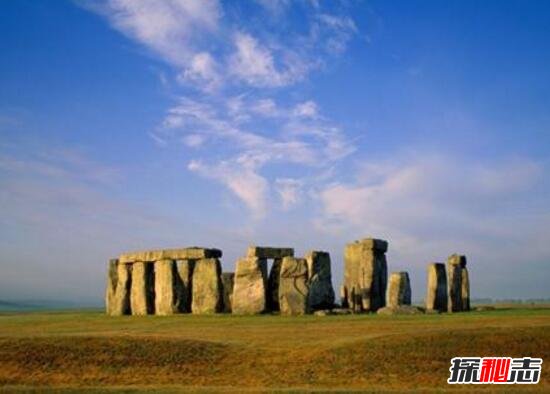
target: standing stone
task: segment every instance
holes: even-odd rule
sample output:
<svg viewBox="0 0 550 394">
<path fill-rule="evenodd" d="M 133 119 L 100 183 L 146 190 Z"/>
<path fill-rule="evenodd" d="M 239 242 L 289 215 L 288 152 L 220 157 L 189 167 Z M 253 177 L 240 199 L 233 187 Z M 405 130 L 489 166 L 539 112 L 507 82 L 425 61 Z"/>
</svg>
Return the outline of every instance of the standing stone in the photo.
<svg viewBox="0 0 550 394">
<path fill-rule="evenodd" d="M 464 256 L 454 254 L 449 257 L 447 262 L 448 292 L 448 312 L 458 312 L 463 310 L 462 301 L 462 260 L 465 259 Z"/>
<path fill-rule="evenodd" d="M 116 288 L 118 279 L 117 276 L 117 271 L 118 259 L 110 259 L 108 265 L 107 283 L 106 287 L 105 298 L 105 306 L 107 315 L 112 315 L 114 308 L 115 304 Z"/>
<path fill-rule="evenodd" d="M 267 295 L 266 291 L 267 287 L 267 261 L 265 258 L 251 257 L 245 257 L 237 260 L 234 282 L 232 305 L 232 311 L 236 314 L 258 314 L 264 312 L 266 308 Z"/>
<path fill-rule="evenodd" d="M 281 314 L 286 315 L 302 315 L 308 313 L 308 295 L 309 291 L 308 284 L 308 273 L 307 262 L 305 259 L 290 257 L 285 257 L 282 262 L 279 289 L 279 302 Z"/>
<path fill-rule="evenodd" d="M 221 273 L 221 280 L 223 291 L 223 313 L 232 313 L 232 302 L 234 283 L 234 278 L 235 274 L 231 272 Z"/>
<path fill-rule="evenodd" d="M 432 263 L 428 265 L 428 275 L 426 299 L 426 309 L 430 311 L 435 311 L 446 312 L 448 300 L 447 291 L 447 279 L 446 275 L 445 264 L 441 263 Z"/>
<path fill-rule="evenodd" d="M 387 307 L 391 308 L 395 308 L 399 306 L 411 304 L 411 290 L 409 276 L 407 272 L 395 272 L 391 274 L 389 282 L 389 287 L 387 297 Z"/>
<path fill-rule="evenodd" d="M 308 299 L 308 308 L 311 310 L 329 309 L 334 306 L 335 296 L 334 290 L 332 286 L 331 265 L 330 255 L 328 252 L 318 251 L 311 251 L 306 254 L 305 258 L 307 263 L 308 271 L 308 284 L 309 288 Z"/>
<path fill-rule="evenodd" d="M 357 312 L 366 311 L 375 311 L 385 305 L 385 299 L 387 283 L 387 263 L 385 255 L 388 245 L 387 241 L 376 239 L 368 238 L 346 245 L 344 258 L 345 260 L 344 283 L 348 299 L 348 303 L 353 310 Z"/>
<path fill-rule="evenodd" d="M 279 302 L 279 285 L 280 273 L 282 262 L 282 258 L 273 258 L 273 263 L 269 274 L 267 290 L 267 301 L 269 310 L 274 311 L 280 311 Z"/>
<path fill-rule="evenodd" d="M 192 290 L 192 313 L 197 314 L 211 314 L 221 311 L 222 304 L 221 269 L 220 261 L 216 258 L 199 259 L 195 265 L 193 273 Z"/>
<path fill-rule="evenodd" d="M 170 259 L 165 259 L 154 262 L 155 278 L 155 313 L 158 315 L 171 315 L 179 312 L 180 307 L 179 306 L 180 301 L 181 285 L 175 261 Z"/>
<path fill-rule="evenodd" d="M 192 280 L 193 272 L 195 265 L 195 260 L 179 260 L 176 262 L 177 266 L 178 277 L 177 281 L 178 285 L 177 287 L 179 303 L 178 304 L 179 308 L 179 312 L 184 313 L 190 313 L 192 304 Z"/>
<path fill-rule="evenodd" d="M 114 300 L 112 305 L 111 314 L 115 316 L 128 315 L 131 313 L 130 302 L 130 296 L 132 280 L 132 264 L 125 264 L 117 263 L 117 281 Z"/>
<path fill-rule="evenodd" d="M 470 311 L 471 307 L 470 306 L 470 289 L 469 276 L 468 271 L 466 267 L 466 257 L 462 255 L 463 259 L 461 261 L 461 291 L 462 311 Z"/>
<path fill-rule="evenodd" d="M 132 315 L 141 315 L 154 314 L 154 269 L 153 264 L 142 262 L 134 262 L 132 269 L 132 276 L 131 293 L 130 298 Z"/>
</svg>

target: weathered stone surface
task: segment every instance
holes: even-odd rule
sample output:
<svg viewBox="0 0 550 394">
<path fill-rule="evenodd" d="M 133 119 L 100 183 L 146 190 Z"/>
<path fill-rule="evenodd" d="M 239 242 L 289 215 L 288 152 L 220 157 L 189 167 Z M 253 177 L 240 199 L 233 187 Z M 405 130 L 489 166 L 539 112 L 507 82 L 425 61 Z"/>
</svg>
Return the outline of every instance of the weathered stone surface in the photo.
<svg viewBox="0 0 550 394">
<path fill-rule="evenodd" d="M 176 262 L 173 260 L 166 259 L 157 261 L 154 265 L 155 275 L 155 313 L 158 315 L 171 315 L 180 311 L 180 300 L 181 288 L 180 290 L 181 283 L 178 272 Z"/>
<path fill-rule="evenodd" d="M 176 263 L 179 280 L 177 280 L 178 285 L 176 289 L 178 293 L 178 299 L 179 301 L 178 306 L 179 312 L 184 313 L 191 313 L 192 291 L 192 278 L 195 265 L 195 260 L 178 260 Z"/>
<path fill-rule="evenodd" d="M 407 272 L 393 272 L 390 276 L 388 292 L 387 297 L 387 307 L 391 308 L 395 308 L 399 306 L 411 304 L 411 290 L 409 276 Z"/>
<path fill-rule="evenodd" d="M 422 314 L 425 312 L 420 308 L 409 305 L 402 305 L 398 306 L 390 307 L 389 306 L 378 309 L 377 314 L 384 315 L 405 315 L 418 314 Z"/>
<path fill-rule="evenodd" d="M 221 311 L 222 303 L 221 270 L 221 266 L 219 260 L 214 258 L 209 258 L 196 261 L 193 274 L 192 287 L 192 314 L 209 314 Z"/>
<path fill-rule="evenodd" d="M 363 239 L 355 241 L 355 243 L 360 243 L 364 249 L 365 248 L 370 249 L 377 250 L 383 253 L 387 252 L 388 248 L 388 242 L 384 240 L 372 238 L 363 238 Z"/>
<path fill-rule="evenodd" d="M 387 265 L 386 258 L 384 253 L 387 249 L 387 242 L 382 240 L 368 238 L 346 245 L 344 259 L 345 266 L 344 277 L 344 283 L 348 304 L 355 312 L 368 311 L 375 311 L 385 305 L 385 299 L 387 283 Z"/>
<path fill-rule="evenodd" d="M 279 289 L 279 302 L 281 315 L 300 315 L 308 313 L 308 294 L 309 290 L 308 285 L 308 275 L 307 262 L 305 259 L 289 257 L 285 257 L 282 262 Z"/>
<path fill-rule="evenodd" d="M 110 259 L 108 265 L 107 281 L 106 285 L 105 298 L 105 302 L 106 314 L 112 315 L 115 304 L 116 288 L 118 280 L 117 273 L 117 269 L 118 259 Z"/>
<path fill-rule="evenodd" d="M 469 276 L 468 271 L 465 265 L 461 269 L 461 293 L 462 311 L 470 311 L 471 307 L 470 306 L 470 289 Z"/>
<path fill-rule="evenodd" d="M 155 313 L 154 298 L 154 270 L 151 264 L 141 262 L 137 262 L 132 265 L 132 277 L 130 301 L 131 305 L 131 311 L 132 315 L 144 315 Z"/>
<path fill-rule="evenodd" d="M 222 251 L 218 249 L 208 248 L 191 247 L 187 248 L 167 249 L 142 251 L 126 253 L 119 256 L 119 263 L 146 262 L 150 262 L 150 263 L 161 260 L 182 260 L 189 259 L 193 260 L 209 258 L 220 258 L 222 255 Z"/>
<path fill-rule="evenodd" d="M 233 314 L 258 314 L 266 311 L 267 297 L 267 262 L 265 258 L 251 257 L 246 257 L 238 260 L 236 265 L 236 269 L 234 283 L 232 305 Z"/>
<path fill-rule="evenodd" d="M 426 305 L 427 311 L 433 311 L 446 312 L 448 299 L 447 292 L 447 279 L 445 267 L 445 264 L 441 263 L 432 263 L 428 265 L 428 278 L 427 282 Z"/>
<path fill-rule="evenodd" d="M 310 310 L 317 310 L 331 308 L 334 306 L 335 296 L 332 284 L 331 269 L 331 262 L 329 253 L 321 251 L 309 251 L 305 257 L 308 268 L 308 284 L 309 288 L 308 297 L 308 306 Z"/>
<path fill-rule="evenodd" d="M 280 273 L 282 262 L 282 258 L 275 258 L 272 265 L 269 273 L 267 289 L 267 306 L 270 311 L 279 311 L 279 285 Z"/>
<path fill-rule="evenodd" d="M 284 248 L 268 247 L 250 246 L 247 251 L 247 257 L 256 257 L 264 259 L 275 259 L 279 258 L 281 259 L 287 256 L 294 256 L 294 248 Z"/>
<path fill-rule="evenodd" d="M 115 316 L 125 315 L 129 315 L 131 313 L 130 302 L 130 296 L 132 280 L 132 265 L 124 264 L 117 264 L 117 281 L 114 300 L 113 305 L 111 310 L 111 314 Z"/>
<path fill-rule="evenodd" d="M 232 313 L 232 303 L 234 284 L 234 278 L 235 274 L 231 272 L 221 273 L 221 278 L 223 293 L 223 313 Z"/>
<path fill-rule="evenodd" d="M 462 311 L 462 265 L 465 257 L 453 253 L 448 259 L 447 266 L 448 306 L 448 312 L 457 312 Z"/>
</svg>

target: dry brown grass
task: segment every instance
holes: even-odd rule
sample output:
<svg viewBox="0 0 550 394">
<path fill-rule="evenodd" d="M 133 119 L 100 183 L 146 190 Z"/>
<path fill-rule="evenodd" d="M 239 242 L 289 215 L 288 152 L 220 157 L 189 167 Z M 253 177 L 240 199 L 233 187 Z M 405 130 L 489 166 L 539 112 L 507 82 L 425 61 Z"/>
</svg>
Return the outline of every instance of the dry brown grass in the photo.
<svg viewBox="0 0 550 394">
<path fill-rule="evenodd" d="M 550 361 L 550 309 L 532 309 L 526 310 L 508 310 L 450 315 L 389 317 L 383 316 L 300 317 L 258 316 L 249 317 L 219 316 L 129 317 L 110 318 L 97 313 L 76 313 L 0 315 L 0 384 L 9 389 L 39 387 L 81 389 L 94 386 L 100 390 L 126 388 L 170 392 L 182 389 L 231 390 L 301 390 L 310 391 L 326 389 L 348 391 L 352 390 L 437 391 L 453 389 L 472 391 L 472 387 L 450 387 L 446 384 L 450 358 L 457 356 L 536 356 Z M 544 364 L 541 382 L 536 386 L 508 386 L 506 389 L 550 391 L 550 378 Z M 504 387 L 476 386 L 474 391 L 500 389 Z"/>
</svg>

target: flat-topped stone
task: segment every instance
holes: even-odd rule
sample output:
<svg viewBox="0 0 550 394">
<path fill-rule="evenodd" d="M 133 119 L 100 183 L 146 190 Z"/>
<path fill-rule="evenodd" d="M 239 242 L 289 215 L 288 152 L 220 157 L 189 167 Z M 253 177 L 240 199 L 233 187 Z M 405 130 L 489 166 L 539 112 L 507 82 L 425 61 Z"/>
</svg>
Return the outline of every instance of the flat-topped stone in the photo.
<svg viewBox="0 0 550 394">
<path fill-rule="evenodd" d="M 458 265 L 463 268 L 466 267 L 466 256 L 464 255 L 455 254 L 450 255 L 447 261 L 448 264 L 451 265 Z"/>
<path fill-rule="evenodd" d="M 247 252 L 247 257 L 256 257 L 266 259 L 273 259 L 282 258 L 287 256 L 294 257 L 294 249 L 292 248 L 263 247 L 255 246 L 249 246 Z"/>
<path fill-rule="evenodd" d="M 388 246 L 388 242 L 384 240 L 380 239 L 370 238 L 365 238 L 363 239 L 354 241 L 354 244 L 360 244 L 362 248 L 376 250 L 378 250 L 382 252 L 387 252 Z"/>
<path fill-rule="evenodd" d="M 387 263 L 385 252 L 388 247 L 387 241 L 371 238 L 366 238 L 346 245 L 344 252 L 344 283 L 345 288 L 343 292 L 347 298 L 347 306 L 357 312 L 373 312 L 380 308 L 385 306 L 385 302 L 387 283 Z"/>
<path fill-rule="evenodd" d="M 220 258 L 222 255 L 222 250 L 212 248 L 186 247 L 188 248 L 165 249 L 141 251 L 126 253 L 119 256 L 119 262 L 122 263 L 145 262 L 154 262 L 158 260 L 195 260 L 209 258 Z"/>
</svg>

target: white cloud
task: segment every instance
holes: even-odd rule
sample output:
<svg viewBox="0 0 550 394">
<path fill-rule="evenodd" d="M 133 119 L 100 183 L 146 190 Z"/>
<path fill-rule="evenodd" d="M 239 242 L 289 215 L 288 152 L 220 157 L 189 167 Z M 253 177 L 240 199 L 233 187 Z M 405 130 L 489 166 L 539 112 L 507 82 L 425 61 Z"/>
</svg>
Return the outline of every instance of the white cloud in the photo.
<svg viewBox="0 0 550 394">
<path fill-rule="evenodd" d="M 303 182 L 297 179 L 289 178 L 277 178 L 275 182 L 275 188 L 281 200 L 281 203 L 284 210 L 288 210 L 300 202 L 302 198 L 302 190 Z"/>
<path fill-rule="evenodd" d="M 199 161 L 191 161 L 188 165 L 188 169 L 205 177 L 219 181 L 235 194 L 248 208 L 252 213 L 254 219 L 258 220 L 264 217 L 267 212 L 267 198 L 269 187 L 268 182 L 255 171 L 255 164 L 242 160 L 233 162 L 227 161 L 221 162 L 215 165 L 207 165 Z"/>
<path fill-rule="evenodd" d="M 178 104 L 169 110 L 159 132 L 163 139 L 178 139 L 188 146 L 210 152 L 209 147 L 215 146 L 221 148 L 222 152 L 218 159 L 208 158 L 208 166 L 199 160 L 192 161 L 187 168 L 199 175 L 220 182 L 245 203 L 255 218 L 262 218 L 270 201 L 265 192 L 272 184 L 281 199 L 283 208 L 288 209 L 301 200 L 301 181 L 297 179 L 291 180 L 273 173 L 269 176 L 263 175 L 265 166 L 275 164 L 289 166 L 311 168 L 315 172 L 327 173 L 326 169 L 352 151 L 344 134 L 337 128 L 330 125 L 318 112 L 317 105 L 312 101 L 301 102 L 297 105 L 279 106 L 273 99 L 267 98 L 258 99 L 241 95 L 229 98 L 221 103 L 206 101 L 200 102 L 186 98 L 181 98 Z M 265 126 L 258 126 L 258 119 L 266 120 Z M 288 128 L 300 128 L 301 132 L 289 132 Z M 295 123 L 296 120 L 307 123 Z"/>
<path fill-rule="evenodd" d="M 306 78 L 310 72 L 323 64 L 327 55 L 341 54 L 358 30 L 352 18 L 346 14 L 334 15 L 322 12 L 314 2 L 300 4 L 296 9 L 303 14 L 302 23 L 288 26 L 282 35 L 278 37 L 279 29 L 249 25 L 235 17 L 238 13 L 231 12 L 234 6 L 229 3 L 222 4 L 217 0 L 167 0 L 158 2 L 150 0 L 106 0 L 88 7 L 106 17 L 114 28 L 143 46 L 177 69 L 177 80 L 207 93 L 216 94 L 220 88 L 230 85 L 258 88 L 278 88 L 291 85 Z M 282 16 L 293 4 L 285 0 L 275 1 L 259 1 L 273 16 Z M 251 8 L 250 13 L 262 11 Z M 305 35 L 303 30 L 312 32 Z M 265 18 L 265 13 L 260 15 Z"/>
<path fill-rule="evenodd" d="M 326 14 L 320 14 L 318 18 L 322 25 L 327 26 L 330 32 L 323 32 L 321 35 L 325 36 L 325 46 L 329 53 L 339 54 L 345 51 L 349 42 L 358 32 L 357 26 L 352 18 L 348 16 L 341 16 Z"/>
<path fill-rule="evenodd" d="M 159 55 L 168 62 L 178 66 L 187 66 L 195 53 L 194 42 L 203 31 L 213 31 L 217 28 L 221 12 L 220 4 L 215 0 L 166 0 L 161 2 L 146 0 L 109 0 L 97 9 L 108 18 L 114 28 L 144 45 Z"/>
<path fill-rule="evenodd" d="M 206 52 L 202 52 L 193 56 L 188 67 L 186 67 L 179 77 L 180 80 L 190 81 L 199 85 L 206 91 L 212 91 L 218 88 L 221 83 L 221 77 L 218 70 L 218 66 L 212 56 Z"/>
<path fill-rule="evenodd" d="M 511 159 L 501 162 L 488 162 L 472 161 L 459 157 L 426 154 L 422 156 L 413 156 L 406 159 L 364 165 L 356 183 L 331 183 L 321 190 L 319 197 L 324 217 L 316 222 L 318 229 L 339 234 L 367 234 L 390 239 L 400 258 L 405 257 L 421 265 L 436 252 L 442 258 L 453 251 L 462 250 L 496 265 L 499 258 L 510 260 L 528 258 L 538 259 L 550 257 L 548 250 L 541 255 L 542 246 L 541 239 L 550 235 L 547 229 L 550 224 L 550 216 L 543 214 L 548 191 L 539 188 L 538 182 L 542 173 L 541 165 L 528 159 Z"/>
<path fill-rule="evenodd" d="M 287 10 L 290 5 L 290 0 L 254 0 L 268 11 L 276 16 L 280 16 Z"/>
<path fill-rule="evenodd" d="M 216 106 L 195 101 L 188 98 L 182 98 L 179 104 L 169 110 L 167 115 L 163 122 L 163 128 L 179 130 L 184 133 L 201 134 L 207 136 L 211 136 L 214 141 L 226 140 L 232 143 L 232 148 L 243 154 L 260 153 L 264 161 L 287 161 L 298 164 L 313 165 L 319 160 L 319 153 L 314 145 L 305 141 L 294 138 L 284 138 L 279 135 L 268 137 L 248 130 L 241 125 L 242 115 L 239 121 L 235 121 L 233 117 L 224 116 L 222 111 L 217 111 Z M 256 113 L 265 112 L 277 107 L 272 101 L 266 100 L 260 107 L 260 111 Z M 253 111 L 258 109 L 251 105 Z"/>
<path fill-rule="evenodd" d="M 293 112 L 296 116 L 309 118 L 313 118 L 317 117 L 318 113 L 318 110 L 317 105 L 314 101 L 308 100 L 308 101 L 301 103 L 297 104 L 295 107 Z"/>
<path fill-rule="evenodd" d="M 205 136 L 198 134 L 191 134 L 184 136 L 183 139 L 184 144 L 190 147 L 199 147 L 203 145 L 206 139 Z"/>
<path fill-rule="evenodd" d="M 260 44 L 258 40 L 250 34 L 239 32 L 234 35 L 235 51 L 229 61 L 229 73 L 250 85 L 258 87 L 279 87 L 294 83 L 297 80 L 303 78 L 308 70 L 308 66 L 304 64 L 302 59 L 296 56 L 288 50 L 278 54 L 281 60 L 280 65 L 276 65 L 272 51 L 267 47 Z"/>
<path fill-rule="evenodd" d="M 262 99 L 257 101 L 251 107 L 253 112 L 262 116 L 267 117 L 273 117 L 279 115 L 279 111 L 275 102 L 271 99 Z"/>
</svg>

